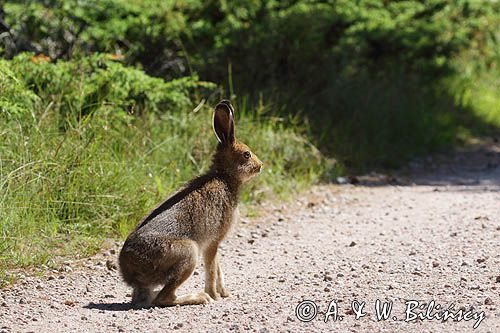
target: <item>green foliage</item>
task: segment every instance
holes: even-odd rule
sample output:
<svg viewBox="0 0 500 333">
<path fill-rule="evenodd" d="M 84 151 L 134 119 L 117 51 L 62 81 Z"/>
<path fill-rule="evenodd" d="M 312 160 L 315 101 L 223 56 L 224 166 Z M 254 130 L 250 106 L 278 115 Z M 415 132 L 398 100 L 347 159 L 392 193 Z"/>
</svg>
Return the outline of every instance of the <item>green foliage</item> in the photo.
<svg viewBox="0 0 500 333">
<path fill-rule="evenodd" d="M 249 78 L 258 77 L 257 84 L 268 83 L 269 78 L 284 82 L 290 79 L 307 77 L 309 71 L 324 64 L 334 64 L 345 73 L 352 73 L 362 69 L 383 70 L 385 65 L 396 65 L 423 72 L 441 69 L 450 65 L 450 58 L 465 51 L 477 65 L 483 66 L 498 58 L 500 52 L 496 46 L 498 35 L 495 28 L 499 23 L 499 4 L 488 0 L 473 1 L 463 0 L 450 2 L 446 0 L 413 1 L 343 0 L 317 1 L 285 1 L 249 0 L 233 2 L 215 0 L 209 1 L 194 0 L 187 2 L 156 0 L 150 1 L 98 0 L 46 0 L 42 1 L 7 1 L 4 7 L 7 22 L 15 33 L 14 37 L 20 46 L 15 51 L 6 49 L 8 53 L 29 49 L 46 54 L 53 58 L 67 58 L 79 53 L 106 52 L 126 55 L 128 63 L 140 63 L 150 73 L 158 75 L 177 75 L 187 72 L 189 65 L 187 58 L 191 56 L 197 71 L 224 75 L 228 61 L 234 62 L 237 73 L 244 71 Z M 259 70 L 265 65 L 266 71 Z"/>
<path fill-rule="evenodd" d="M 160 79 L 148 76 L 140 70 L 126 67 L 117 62 L 110 60 L 109 56 L 97 55 L 66 62 L 61 60 L 55 64 L 48 62 L 44 57 L 34 57 L 29 54 L 22 54 L 9 62 L 3 61 L 2 66 L 22 77 L 25 85 L 29 87 L 45 101 L 53 103 L 52 107 L 58 109 L 60 113 L 70 114 L 81 117 L 90 114 L 96 110 L 107 113 L 120 110 L 122 114 L 143 113 L 148 112 L 159 113 L 168 110 L 182 109 L 192 105 L 191 98 L 196 91 L 216 88 L 214 84 L 200 81 L 196 76 L 186 77 L 166 82 Z"/>
<path fill-rule="evenodd" d="M 9 65 L 5 60 L 0 60 L 0 115 L 11 116 L 16 115 L 22 112 L 29 112 L 33 109 L 37 99 L 37 96 L 30 90 L 26 86 L 24 82 L 16 78 Z"/>
<path fill-rule="evenodd" d="M 31 51 L 45 54 L 54 59 L 68 59 L 81 53 L 106 52 L 126 55 L 128 64 L 140 63 L 158 74 L 185 74 L 186 68 L 178 53 L 181 49 L 177 35 L 186 29 L 186 17 L 181 10 L 186 7 L 176 1 L 163 0 L 141 1 L 109 0 L 67 0 L 23 1 L 9 1 L 5 4 L 6 20 L 14 32 L 13 42 L 5 47 L 5 51 L 8 56 L 20 51 Z"/>
</svg>

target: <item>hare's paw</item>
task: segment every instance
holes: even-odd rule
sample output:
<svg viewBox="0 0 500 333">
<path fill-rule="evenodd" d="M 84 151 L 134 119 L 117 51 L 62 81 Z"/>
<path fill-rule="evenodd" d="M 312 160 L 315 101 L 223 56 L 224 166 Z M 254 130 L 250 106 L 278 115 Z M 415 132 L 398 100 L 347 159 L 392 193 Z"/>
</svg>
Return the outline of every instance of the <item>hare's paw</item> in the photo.
<svg viewBox="0 0 500 333">
<path fill-rule="evenodd" d="M 213 289 L 206 289 L 205 292 L 207 294 L 214 300 L 217 301 L 221 299 L 221 296 L 217 290 Z"/>
<path fill-rule="evenodd" d="M 210 295 L 205 292 L 202 292 L 198 293 L 190 294 L 178 297 L 175 301 L 175 304 L 182 305 L 198 305 L 207 304 L 213 301 L 213 300 Z"/>
<path fill-rule="evenodd" d="M 207 304 L 214 301 L 210 295 L 205 292 L 199 292 L 201 293 L 186 295 L 186 300 L 181 300 L 182 297 L 178 298 L 178 301 L 181 302 L 183 301 L 185 305 L 186 304 L 196 305 L 203 304 Z"/>
<path fill-rule="evenodd" d="M 179 305 L 198 305 L 207 304 L 214 301 L 208 294 L 204 292 L 199 292 L 201 293 L 196 293 L 188 294 L 181 296 L 177 297 L 174 299 L 159 300 L 155 300 L 153 303 L 154 306 L 165 307 Z"/>
<path fill-rule="evenodd" d="M 218 287 L 217 290 L 219 294 L 222 298 L 227 298 L 231 296 L 230 292 L 224 287 Z"/>
</svg>

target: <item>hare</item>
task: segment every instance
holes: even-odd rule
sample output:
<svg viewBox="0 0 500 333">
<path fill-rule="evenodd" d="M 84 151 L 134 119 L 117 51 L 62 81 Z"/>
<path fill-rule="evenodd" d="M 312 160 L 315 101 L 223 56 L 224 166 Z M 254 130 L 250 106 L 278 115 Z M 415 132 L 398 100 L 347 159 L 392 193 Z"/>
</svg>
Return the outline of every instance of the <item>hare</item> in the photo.
<svg viewBox="0 0 500 333">
<path fill-rule="evenodd" d="M 234 222 L 241 186 L 261 171 L 263 163 L 250 151 L 249 147 L 235 139 L 234 110 L 229 101 L 223 100 L 215 107 L 213 118 L 213 128 L 219 142 L 210 167 L 206 173 L 192 180 L 183 188 L 165 201 L 148 215 L 127 238 L 119 255 L 119 265 L 124 281 L 133 287 L 132 303 L 138 306 L 167 306 L 204 304 L 230 295 L 225 286 L 217 252 L 219 246 Z M 200 255 L 203 255 L 205 272 L 205 291 L 176 297 L 176 289 L 190 277 L 196 267 Z M 159 285 L 163 287 L 157 295 L 153 295 L 153 288 Z"/>
</svg>

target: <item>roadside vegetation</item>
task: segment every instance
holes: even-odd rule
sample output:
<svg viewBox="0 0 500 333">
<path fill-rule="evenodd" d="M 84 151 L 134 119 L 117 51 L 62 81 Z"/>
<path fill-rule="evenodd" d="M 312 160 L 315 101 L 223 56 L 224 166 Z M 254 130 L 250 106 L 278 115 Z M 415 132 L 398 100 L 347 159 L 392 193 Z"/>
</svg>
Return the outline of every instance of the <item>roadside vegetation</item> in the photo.
<svg viewBox="0 0 500 333">
<path fill-rule="evenodd" d="M 211 108 L 220 98 L 230 98 L 236 106 L 237 135 L 251 146 L 265 163 L 264 173 L 251 183 L 243 195 L 244 202 L 257 202 L 275 197 L 284 198 L 319 181 L 332 181 L 339 173 L 394 168 L 414 157 L 466 143 L 473 136 L 498 135 L 500 126 L 500 51 L 499 47 L 500 3 L 491 1 L 347 1 L 278 1 L 250 0 L 240 1 L 46 0 L 42 1 L 3 1 L 0 6 L 0 261 L 0 279 L 5 283 L 12 268 L 56 265 L 55 258 L 66 255 L 83 256 L 93 253 L 105 237 L 123 237 L 147 211 L 186 181 L 207 169 L 216 142 L 211 129 Z"/>
</svg>

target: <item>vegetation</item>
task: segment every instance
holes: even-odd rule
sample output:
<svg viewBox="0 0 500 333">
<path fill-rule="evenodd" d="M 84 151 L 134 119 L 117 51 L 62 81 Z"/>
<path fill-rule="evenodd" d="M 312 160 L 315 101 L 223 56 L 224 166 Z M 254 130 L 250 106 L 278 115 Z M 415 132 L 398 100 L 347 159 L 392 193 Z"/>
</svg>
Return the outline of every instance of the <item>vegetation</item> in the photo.
<svg viewBox="0 0 500 333">
<path fill-rule="evenodd" d="M 237 106 L 238 134 L 260 155 L 266 166 L 264 173 L 244 195 L 245 202 L 257 201 L 276 193 L 281 197 L 320 180 L 329 181 L 342 170 L 357 171 L 396 166 L 410 158 L 465 142 L 471 136 L 497 133 L 500 126 L 500 49 L 499 45 L 500 3 L 492 1 L 444 0 L 408 1 L 290 0 L 201 1 L 151 0 L 49 0 L 37 1 L 11 0 L 0 2 L 0 184 L 0 275 L 9 268 L 44 264 L 48 266 L 56 255 L 76 252 L 85 255 L 96 249 L 104 237 L 125 235 L 143 214 L 186 180 L 206 169 L 215 143 L 210 125 L 210 106 L 222 97 L 231 98 Z"/>
</svg>

